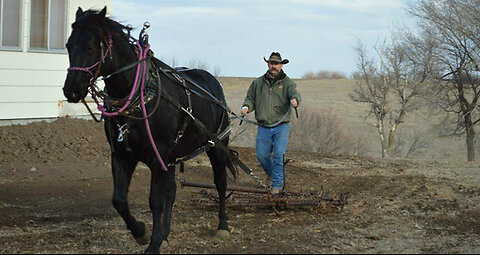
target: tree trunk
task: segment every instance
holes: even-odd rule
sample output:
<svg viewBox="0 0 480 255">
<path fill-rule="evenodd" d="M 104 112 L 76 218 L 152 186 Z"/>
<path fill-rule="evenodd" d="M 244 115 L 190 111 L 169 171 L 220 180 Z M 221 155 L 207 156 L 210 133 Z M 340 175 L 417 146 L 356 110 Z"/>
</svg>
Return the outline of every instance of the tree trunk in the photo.
<svg viewBox="0 0 480 255">
<path fill-rule="evenodd" d="M 382 158 L 388 158 L 388 146 L 384 128 L 384 123 L 383 119 L 377 119 L 377 130 L 379 134 L 381 144 L 382 148 Z"/>
<path fill-rule="evenodd" d="M 388 156 L 389 158 L 393 158 L 394 157 L 395 141 L 396 130 L 397 126 L 395 124 L 391 126 L 389 138 L 388 143 Z"/>
<path fill-rule="evenodd" d="M 474 161 L 475 159 L 475 135 L 474 126 L 471 120 L 471 117 L 469 113 L 465 118 L 466 125 L 467 143 L 467 147 L 468 161 Z"/>
</svg>

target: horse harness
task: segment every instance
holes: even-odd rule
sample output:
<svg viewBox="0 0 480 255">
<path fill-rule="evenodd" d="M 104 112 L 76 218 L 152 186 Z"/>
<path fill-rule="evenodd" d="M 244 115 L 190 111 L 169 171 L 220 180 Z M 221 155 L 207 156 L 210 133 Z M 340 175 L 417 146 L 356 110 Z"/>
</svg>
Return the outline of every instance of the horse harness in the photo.
<svg viewBox="0 0 480 255">
<path fill-rule="evenodd" d="M 180 75 L 178 72 L 190 70 L 188 69 L 173 69 L 169 70 L 158 67 L 157 70 L 159 70 L 166 75 L 169 79 L 175 79 L 177 84 L 181 85 L 184 89 L 187 96 L 188 105 L 186 108 L 166 91 L 163 87 L 159 86 L 158 85 L 160 96 L 172 104 L 179 110 L 185 112 L 193 123 L 207 135 L 211 140 L 208 141 L 206 145 L 198 149 L 193 153 L 168 164 L 170 166 L 180 165 L 180 171 L 183 172 L 185 162 L 194 158 L 200 154 L 207 151 L 214 146 L 215 146 L 225 152 L 227 156 L 231 158 L 233 162 L 241 168 L 245 173 L 251 177 L 264 188 L 268 190 L 270 188 L 253 173 L 253 170 L 240 160 L 237 152 L 230 149 L 221 142 L 231 133 L 231 127 L 228 125 L 226 129 L 221 132 L 219 130 L 215 133 L 211 131 L 198 119 L 192 115 L 191 94 L 195 94 L 204 100 L 217 104 L 229 113 L 232 113 L 225 103 L 219 100 L 194 81 L 185 77 Z M 177 134 L 176 142 L 180 139 L 189 123 L 184 121 L 184 124 Z M 186 86 L 186 82 L 188 82 L 196 88 L 205 93 L 207 97 L 197 91 Z M 228 121 L 223 117 L 226 115 L 222 115 L 222 120 L 219 128 L 221 128 L 224 121 Z M 185 182 L 178 178 L 181 183 Z"/>
<path fill-rule="evenodd" d="M 202 99 L 219 106 L 224 109 L 227 113 L 234 115 L 237 119 L 246 120 L 242 117 L 239 117 L 227 107 L 226 102 L 219 100 L 209 92 L 194 81 L 185 76 L 179 74 L 190 69 L 167 69 L 154 65 L 154 72 L 150 72 L 150 64 L 154 63 L 152 60 L 153 54 L 149 49 L 148 40 L 146 43 L 139 40 L 135 41 L 139 50 L 139 60 L 124 67 L 106 76 L 98 78 L 100 68 L 111 49 L 113 41 L 109 35 L 108 48 L 104 54 L 102 49 L 101 58 L 96 65 L 86 68 L 80 67 L 70 67 L 67 71 L 81 71 L 90 73 L 92 76 L 89 89 L 92 96 L 102 114 L 102 118 L 105 116 L 123 116 L 135 119 L 145 120 L 150 141 L 164 170 L 167 170 L 152 138 L 148 122 L 148 118 L 153 115 L 159 104 L 161 98 L 165 99 L 179 110 L 184 112 L 190 121 L 185 121 L 178 131 L 174 141 L 174 145 L 169 151 L 169 153 L 177 146 L 191 120 L 201 130 L 205 133 L 210 140 L 206 144 L 191 154 L 175 160 L 174 162 L 167 162 L 169 166 L 173 166 L 180 165 L 180 171 L 184 171 L 184 163 L 215 146 L 225 152 L 228 157 L 245 172 L 259 183 L 263 188 L 268 189 L 268 186 L 255 176 L 252 170 L 238 158 L 238 153 L 229 148 L 221 142 L 232 132 L 229 124 L 225 130 L 221 131 L 224 121 L 229 121 L 223 113 L 219 129 L 215 133 L 211 131 L 198 119 L 193 116 L 193 112 L 191 96 L 194 94 Z M 133 88 L 128 99 L 116 99 L 109 96 L 107 92 L 102 92 L 96 85 L 96 81 L 105 80 L 112 76 L 137 66 L 137 76 L 133 85 Z M 166 77 L 183 88 L 187 96 L 187 107 L 185 107 L 167 92 L 161 85 L 160 74 L 159 72 L 163 73 Z M 127 150 L 130 149 L 128 142 L 128 136 L 129 128 L 127 123 L 121 124 L 117 118 L 118 135 L 117 142 L 123 142 Z M 156 103 L 150 114 L 147 114 L 145 105 L 152 101 L 156 97 Z M 143 118 L 135 117 L 133 114 L 142 108 L 144 114 Z M 84 100 L 82 101 L 94 119 L 98 121 L 88 106 Z M 97 95 L 103 99 L 105 108 L 97 101 Z M 95 75 L 89 70 L 98 65 Z M 146 76 L 149 76 L 146 88 L 144 85 Z M 195 89 L 189 88 L 186 84 L 188 81 Z M 139 71 L 143 71 L 144 75 L 139 79 Z M 140 82 L 142 85 L 139 90 L 137 86 Z M 155 89 L 153 80 L 157 80 Z M 123 104 L 119 111 L 116 108 Z M 144 70 L 140 69 L 143 64 Z M 146 101 L 144 98 L 145 94 L 147 97 Z M 198 91 L 203 91 L 204 95 Z M 101 47 L 103 50 L 103 43 Z"/>
<path fill-rule="evenodd" d="M 158 106 L 158 102 L 163 98 L 173 105 L 179 110 L 185 113 L 187 117 L 180 127 L 173 142 L 173 146 L 168 150 L 167 157 L 177 147 L 187 128 L 192 122 L 198 126 L 199 121 L 193 116 L 192 93 L 211 102 L 213 101 L 229 111 L 226 103 L 219 100 L 194 81 L 181 75 L 181 72 L 192 70 L 190 69 L 166 69 L 156 65 L 150 55 L 148 63 L 153 66 L 146 71 L 149 76 L 144 93 L 146 95 L 145 104 L 147 104 L 156 98 L 156 104 L 148 117 L 154 113 Z M 187 99 L 187 104 L 185 107 L 175 99 L 161 86 L 160 76 L 160 72 L 164 74 L 167 78 L 183 88 Z M 184 173 L 184 163 L 194 158 L 200 154 L 209 150 L 216 144 L 213 140 L 209 140 L 207 144 L 198 149 L 191 154 L 175 160 L 174 162 L 169 162 L 167 166 L 173 166 L 180 165 L 180 171 Z M 141 109 L 140 91 L 137 89 L 135 98 L 130 105 L 121 115 L 125 117 L 135 119 L 144 119 L 135 116 Z M 127 136 L 129 128 L 127 123 L 123 124 L 117 119 L 115 121 L 118 128 L 118 134 L 117 142 L 123 142 L 127 151 L 131 151 Z M 219 128 L 216 133 L 210 133 L 210 135 L 215 135 L 219 141 L 223 141 L 232 131 L 229 125 L 223 132 L 221 128 L 227 120 L 223 113 Z M 124 100 L 116 100 L 108 99 L 105 101 L 108 105 L 107 109 L 114 112 L 122 104 Z M 204 96 L 196 90 L 187 87 L 187 82 L 191 84 L 196 88 L 200 89 L 210 97 L 208 98 Z M 207 128 L 202 124 L 205 129 Z"/>
</svg>

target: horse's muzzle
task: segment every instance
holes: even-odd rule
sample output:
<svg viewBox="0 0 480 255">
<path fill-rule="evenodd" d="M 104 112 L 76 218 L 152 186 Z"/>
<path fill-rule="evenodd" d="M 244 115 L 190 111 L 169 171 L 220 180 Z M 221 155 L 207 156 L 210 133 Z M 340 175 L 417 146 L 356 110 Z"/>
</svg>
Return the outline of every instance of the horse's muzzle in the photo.
<svg viewBox="0 0 480 255">
<path fill-rule="evenodd" d="M 75 90 L 69 90 L 64 87 L 63 89 L 64 95 L 69 103 L 77 103 L 81 100 L 85 98 L 87 93 L 85 89 L 85 91 L 83 94 L 82 92 Z"/>
<path fill-rule="evenodd" d="M 67 98 L 67 101 L 70 103 L 78 103 L 80 101 L 80 97 L 79 94 L 74 94 L 76 93 L 72 94 L 72 96 Z"/>
</svg>

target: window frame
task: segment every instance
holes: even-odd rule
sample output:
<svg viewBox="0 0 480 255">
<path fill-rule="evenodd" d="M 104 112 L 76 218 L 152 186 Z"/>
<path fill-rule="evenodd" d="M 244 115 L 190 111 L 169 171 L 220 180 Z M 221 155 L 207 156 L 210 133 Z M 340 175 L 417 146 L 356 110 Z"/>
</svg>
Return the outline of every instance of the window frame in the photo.
<svg viewBox="0 0 480 255">
<path fill-rule="evenodd" d="M 19 42 L 18 46 L 3 46 L 3 27 L 2 20 L 4 16 L 4 10 L 3 6 L 4 0 L 0 0 L 0 51 L 23 51 L 24 42 L 23 38 L 24 34 L 24 27 L 23 23 L 25 11 L 25 0 L 19 0 L 19 9 L 20 11 L 18 23 L 19 32 L 19 36 L 18 40 Z"/>
<path fill-rule="evenodd" d="M 46 0 L 48 1 L 47 16 L 47 30 L 46 28 L 47 34 L 47 47 L 45 48 L 35 47 L 31 47 L 30 45 L 31 39 L 29 33 L 28 40 L 28 47 L 27 51 L 30 52 L 45 53 L 66 54 L 68 53 L 66 47 L 66 45 L 64 49 L 54 49 L 50 48 L 50 33 L 51 33 L 50 29 L 51 15 L 50 16 L 51 8 L 51 0 Z M 65 39 L 64 37 L 65 42 L 65 44 L 68 37 L 69 12 L 68 14 L 70 4 L 70 0 L 66 0 L 65 3 L 65 17 L 64 15 L 65 21 L 64 31 Z M 29 28 L 29 32 L 30 34 L 31 26 L 31 22 L 32 12 L 31 3 L 30 5 L 30 17 L 28 26 Z"/>
</svg>

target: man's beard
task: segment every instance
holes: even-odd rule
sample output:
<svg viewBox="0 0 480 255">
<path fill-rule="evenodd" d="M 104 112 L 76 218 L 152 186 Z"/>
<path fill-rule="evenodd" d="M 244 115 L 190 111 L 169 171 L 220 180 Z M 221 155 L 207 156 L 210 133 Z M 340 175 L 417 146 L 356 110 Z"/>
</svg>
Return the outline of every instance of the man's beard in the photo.
<svg viewBox="0 0 480 255">
<path fill-rule="evenodd" d="M 271 75 L 275 76 L 279 74 L 280 72 L 280 71 L 274 68 L 271 68 L 269 71 Z"/>
</svg>

